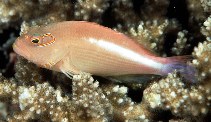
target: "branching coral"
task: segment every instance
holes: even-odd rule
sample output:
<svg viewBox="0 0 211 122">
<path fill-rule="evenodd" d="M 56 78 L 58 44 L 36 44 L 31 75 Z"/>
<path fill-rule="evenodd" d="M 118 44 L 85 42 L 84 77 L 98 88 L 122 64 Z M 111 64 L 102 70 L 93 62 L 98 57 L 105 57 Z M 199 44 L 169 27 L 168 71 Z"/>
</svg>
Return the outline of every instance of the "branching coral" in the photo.
<svg viewBox="0 0 211 122">
<path fill-rule="evenodd" d="M 185 88 L 186 85 L 182 82 L 180 78 L 174 73 L 173 74 L 169 74 L 167 78 L 163 79 L 156 83 L 154 83 L 148 88 L 144 91 L 144 100 L 146 99 L 151 109 L 170 109 L 173 114 L 177 116 L 197 116 L 206 115 L 209 110 L 211 93 L 210 86 L 210 85 L 204 87 L 203 85 L 196 86 L 192 86 L 189 88 Z"/>
<path fill-rule="evenodd" d="M 132 23 L 137 23 L 140 18 L 140 17 L 137 16 L 135 12 L 134 14 L 133 5 L 133 4 L 131 0 L 118 0 L 114 1 L 112 8 L 113 6 L 113 12 L 115 15 L 119 15 L 118 16 L 114 16 L 116 20 L 121 22 L 121 24 L 122 22 L 124 26 L 127 26 Z M 126 19 L 129 18 L 131 19 Z M 128 12 L 125 12 L 126 11 Z"/>
<path fill-rule="evenodd" d="M 48 21 L 64 20 L 67 17 L 66 12 L 70 7 L 70 4 L 64 1 L 48 0 L 29 1 L 28 0 L 24 1 L 20 0 L 4 0 L 0 1 L 0 25 L 6 25 L 12 22 L 15 22 L 21 19 L 27 21 L 35 19 L 36 20 L 39 15 L 39 18 L 44 18 L 42 19 L 46 21 L 42 21 L 42 23 L 48 23 Z M 46 12 L 46 8 L 48 8 L 47 12 L 48 11 L 51 11 L 47 14 L 45 14 Z M 29 11 L 33 11 L 34 12 L 29 12 Z"/>
<path fill-rule="evenodd" d="M 204 12 L 204 10 L 200 1 L 198 0 L 187 0 L 188 5 L 187 3 L 187 5 L 191 15 L 190 20 L 191 21 L 195 21 L 193 20 L 200 21 L 201 21 L 206 18 L 206 16 Z M 204 0 L 200 0 L 202 1 Z"/>
<path fill-rule="evenodd" d="M 209 82 L 211 81 L 210 79 L 211 77 L 211 45 L 210 36 L 211 38 L 210 32 L 211 24 L 210 17 L 208 17 L 208 18 L 204 23 L 204 25 L 201 30 L 203 35 L 205 35 L 207 40 L 202 43 L 199 43 L 197 48 L 196 46 L 194 49 L 193 56 L 197 57 L 195 58 L 197 59 L 193 60 L 193 64 L 198 67 L 199 73 L 199 80 L 203 80 Z"/>
<path fill-rule="evenodd" d="M 72 121 L 125 121 L 129 122 L 138 121 L 186 121 L 210 121 L 211 105 L 211 31 L 210 1 L 206 0 L 186 0 L 185 7 L 188 17 L 181 17 L 174 14 L 181 8 L 174 7 L 174 4 L 185 3 L 183 0 L 172 1 L 168 0 L 113 0 L 63 0 L 59 1 L 55 0 L 0 0 L 0 30 L 1 32 L 0 51 L 10 62 L 6 63 L 14 66 L 8 66 L 0 67 L 0 121 L 61 121 L 65 122 Z M 128 35 L 139 43 L 160 56 L 168 56 L 188 54 L 193 56 L 194 60 L 190 61 L 189 65 L 195 67 L 198 73 L 197 79 L 198 83 L 187 83 L 176 71 L 158 79 L 151 79 L 147 83 L 137 82 L 131 88 L 131 83 L 126 82 L 122 83 L 116 82 L 112 82 L 107 79 L 99 78 L 98 81 L 87 73 L 83 73 L 73 76 L 72 81 L 64 75 L 60 73 L 44 70 L 22 58 L 14 55 L 11 49 L 13 40 L 15 39 L 14 31 L 18 30 L 18 33 L 23 34 L 29 30 L 31 26 L 35 26 L 46 25 L 53 22 L 63 21 L 66 20 L 85 20 L 100 23 Z M 12 27 L 12 33 L 1 30 L 6 28 L 9 32 Z M 0 57 L 0 61 L 5 61 L 5 58 Z M 7 76 L 6 79 L 3 75 Z"/>
<path fill-rule="evenodd" d="M 78 0 L 78 1 L 75 6 L 75 10 L 74 15 L 75 19 L 78 20 L 90 21 L 99 22 L 97 23 L 101 22 L 101 18 L 103 13 L 109 6 L 109 1 L 107 0 Z"/>
<path fill-rule="evenodd" d="M 211 42 L 207 41 L 206 41 L 202 43 L 199 43 L 198 47 L 194 49 L 193 55 L 197 58 L 194 61 L 193 59 L 193 64 L 198 67 L 199 73 L 199 80 L 203 80 L 208 81 L 204 79 L 209 79 L 210 82 L 211 72 L 211 59 L 210 61 L 211 57 Z M 203 66 L 205 65 L 206 67 Z"/>
<path fill-rule="evenodd" d="M 143 103 L 141 104 L 136 104 L 136 103 L 132 101 L 132 99 L 127 96 L 128 90 L 128 88 L 124 86 L 114 85 L 115 84 L 111 84 L 107 86 L 102 86 L 103 90 L 110 101 L 114 107 L 114 120 L 119 121 L 147 121 L 151 120 L 151 115 L 148 111 L 146 107 Z"/>
<path fill-rule="evenodd" d="M 113 108 L 110 103 L 109 101 L 103 93 L 101 89 L 98 88 L 99 84 L 99 82 L 95 81 L 94 83 L 94 79 L 89 75 L 87 74 L 83 74 L 81 75 L 77 75 L 73 77 L 73 86 L 72 84 L 73 90 L 73 96 L 72 98 L 74 102 L 74 106 L 76 106 L 75 111 L 79 117 L 83 118 L 83 119 L 87 118 L 91 118 L 93 122 L 94 121 L 108 121 L 112 119 Z"/>
<path fill-rule="evenodd" d="M 200 1 L 201 3 L 202 8 L 203 7 L 205 12 L 211 12 L 211 2 L 208 0 L 202 0 Z"/>
<path fill-rule="evenodd" d="M 189 46 L 187 43 L 187 38 L 184 36 L 186 36 L 188 32 L 184 30 L 179 32 L 178 31 L 176 42 L 174 43 L 174 47 L 172 49 L 172 53 L 176 55 L 181 55 L 185 48 L 188 48 Z"/>
<path fill-rule="evenodd" d="M 46 121 L 76 121 L 81 121 L 85 120 L 94 121 L 107 121 L 115 119 L 126 120 L 149 120 L 145 117 L 149 117 L 148 113 L 141 110 L 145 107 L 140 105 L 135 105 L 126 95 L 127 91 L 126 87 L 113 86 L 107 87 L 103 87 L 104 91 L 99 88 L 99 83 L 92 78 L 89 74 L 81 74 L 73 76 L 73 96 L 71 99 L 67 96 L 62 96 L 61 90 L 58 89 L 56 90 L 51 86 L 48 83 L 38 84 L 35 86 L 18 86 L 13 80 L 12 82 L 5 79 L 1 75 L 0 92 L 0 100 L 7 103 L 11 103 L 12 105 L 10 109 L 13 109 L 13 111 L 7 111 L 4 114 L 6 120 L 11 121 L 19 121 L 38 120 L 41 118 Z M 118 106 L 118 108 L 113 108 L 114 106 Z M 135 114 L 131 114 L 132 111 Z M 13 112 L 15 113 L 9 113 Z"/>
<path fill-rule="evenodd" d="M 35 64 L 30 63 L 26 60 L 21 57 L 18 57 L 18 60 L 15 65 L 15 71 L 16 69 L 15 77 L 18 81 L 21 84 L 30 85 L 28 84 L 33 84 L 37 82 L 41 82 L 42 80 L 41 69 L 39 67 L 35 66 Z M 27 74 L 29 75 L 26 75 Z"/>
<path fill-rule="evenodd" d="M 34 87 L 35 86 L 29 87 L 19 86 L 16 90 L 12 90 L 16 92 L 17 92 L 17 99 L 14 98 L 14 100 L 16 100 L 20 102 L 18 103 L 21 110 L 20 112 L 15 113 L 12 117 L 8 117 L 8 120 L 11 121 L 22 121 L 26 120 L 43 118 L 44 120 L 48 120 L 48 117 L 50 117 L 52 121 L 67 121 L 69 116 L 67 115 L 69 114 L 66 109 L 68 108 L 68 98 L 66 97 L 62 97 L 61 95 L 61 91 L 57 90 L 55 90 L 47 83 L 43 83 L 45 84 L 39 84 Z"/>
<path fill-rule="evenodd" d="M 208 19 L 202 24 L 205 25 L 201 27 L 201 31 L 203 35 L 207 37 L 206 39 L 209 41 L 211 41 L 211 31 L 210 33 L 211 29 L 211 17 L 206 18 Z"/>
<path fill-rule="evenodd" d="M 142 20 L 139 25 L 137 27 L 135 26 L 129 27 L 129 35 L 139 42 L 141 44 L 145 46 L 146 47 L 150 47 L 150 51 L 151 50 L 158 54 L 163 54 L 163 46 L 165 35 L 165 33 L 174 29 L 177 27 L 177 23 L 173 20 L 172 21 L 166 20 L 162 20 L 162 19 L 160 20 L 148 21 L 144 23 Z"/>
<path fill-rule="evenodd" d="M 44 120 L 48 120 L 50 116 L 52 121 L 67 121 L 68 117 L 68 113 L 66 109 L 69 103 L 68 101 L 68 97 L 62 97 L 61 95 L 61 91 L 57 90 L 56 90 L 47 83 L 39 84 L 37 84 L 35 88 L 35 86 L 26 87 L 28 86 L 17 86 L 17 84 L 13 81 L 15 80 L 9 80 L 9 81 L 3 78 L 3 76 L 0 76 L 1 77 L 0 88 L 0 100 L 6 103 L 8 108 L 13 111 L 8 110 L 5 118 L 8 121 L 24 121 L 32 119 L 37 119 L 41 118 Z M 8 105 L 11 104 L 12 106 Z"/>
<path fill-rule="evenodd" d="M 154 0 L 145 0 L 143 4 L 140 8 L 141 18 L 146 21 L 151 20 L 155 20 L 159 18 L 160 19 L 164 18 L 166 13 L 167 13 L 167 9 L 169 5 L 170 1 L 166 0 L 158 0 L 160 1 Z"/>
</svg>

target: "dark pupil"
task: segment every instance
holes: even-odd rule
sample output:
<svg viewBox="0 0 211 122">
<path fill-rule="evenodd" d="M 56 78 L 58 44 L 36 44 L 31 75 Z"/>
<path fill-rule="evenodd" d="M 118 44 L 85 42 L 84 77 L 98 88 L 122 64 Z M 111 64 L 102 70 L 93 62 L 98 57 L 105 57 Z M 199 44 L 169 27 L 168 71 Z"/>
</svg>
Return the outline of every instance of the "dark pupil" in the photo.
<svg viewBox="0 0 211 122">
<path fill-rule="evenodd" d="M 34 43 L 38 43 L 40 41 L 37 39 L 33 39 L 32 42 Z"/>
</svg>

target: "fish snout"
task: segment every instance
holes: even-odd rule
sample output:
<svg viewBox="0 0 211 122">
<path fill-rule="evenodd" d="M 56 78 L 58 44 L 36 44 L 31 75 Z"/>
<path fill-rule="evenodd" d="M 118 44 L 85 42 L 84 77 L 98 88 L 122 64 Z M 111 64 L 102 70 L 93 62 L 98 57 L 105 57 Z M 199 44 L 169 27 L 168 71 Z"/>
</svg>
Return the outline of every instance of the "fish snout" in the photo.
<svg viewBox="0 0 211 122">
<path fill-rule="evenodd" d="M 13 48 L 14 52 L 15 52 L 19 55 L 23 56 L 25 58 L 29 58 L 30 56 L 29 52 L 26 46 L 23 41 L 24 40 L 20 40 L 19 38 L 17 39 L 16 40 L 13 44 Z"/>
</svg>

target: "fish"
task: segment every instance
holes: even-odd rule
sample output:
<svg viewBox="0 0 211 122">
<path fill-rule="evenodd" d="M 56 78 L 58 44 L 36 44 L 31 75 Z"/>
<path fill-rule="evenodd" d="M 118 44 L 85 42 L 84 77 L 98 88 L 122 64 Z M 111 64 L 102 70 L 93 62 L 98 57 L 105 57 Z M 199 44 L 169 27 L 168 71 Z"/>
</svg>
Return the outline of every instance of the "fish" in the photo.
<svg viewBox="0 0 211 122">
<path fill-rule="evenodd" d="M 195 76 L 197 71 L 194 67 L 187 64 L 186 62 L 192 60 L 191 56 L 186 55 L 184 56 L 160 57 L 154 54 L 131 38 L 122 33 L 118 32 L 107 27 L 102 26 L 96 23 L 83 21 L 64 21 L 50 24 L 45 26 L 35 27 L 31 27 L 28 32 L 23 34 L 17 38 L 13 45 L 13 50 L 18 54 L 41 67 L 44 68 L 64 73 L 64 74 L 70 78 L 74 75 L 82 72 L 86 72 L 92 75 L 103 76 L 103 77 L 112 76 L 117 76 L 143 74 L 152 74 L 156 75 L 165 76 L 170 73 L 176 70 L 182 75 L 184 79 L 190 82 L 196 82 Z"/>
</svg>

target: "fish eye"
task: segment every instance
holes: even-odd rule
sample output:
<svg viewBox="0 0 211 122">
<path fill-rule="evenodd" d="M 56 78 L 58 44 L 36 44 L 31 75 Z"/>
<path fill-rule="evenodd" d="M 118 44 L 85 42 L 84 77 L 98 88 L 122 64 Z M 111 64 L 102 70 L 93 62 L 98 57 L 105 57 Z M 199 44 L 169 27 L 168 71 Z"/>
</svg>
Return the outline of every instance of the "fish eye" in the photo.
<svg viewBox="0 0 211 122">
<path fill-rule="evenodd" d="M 55 37 L 50 33 L 46 33 L 41 36 L 35 37 L 33 37 L 31 40 L 31 42 L 35 45 L 40 47 L 44 47 L 52 44 L 55 42 Z M 38 36 L 35 34 L 37 33 L 33 34 L 35 36 Z"/>
<path fill-rule="evenodd" d="M 32 41 L 31 42 L 36 44 L 39 43 L 40 40 L 38 39 L 32 39 Z"/>
</svg>

